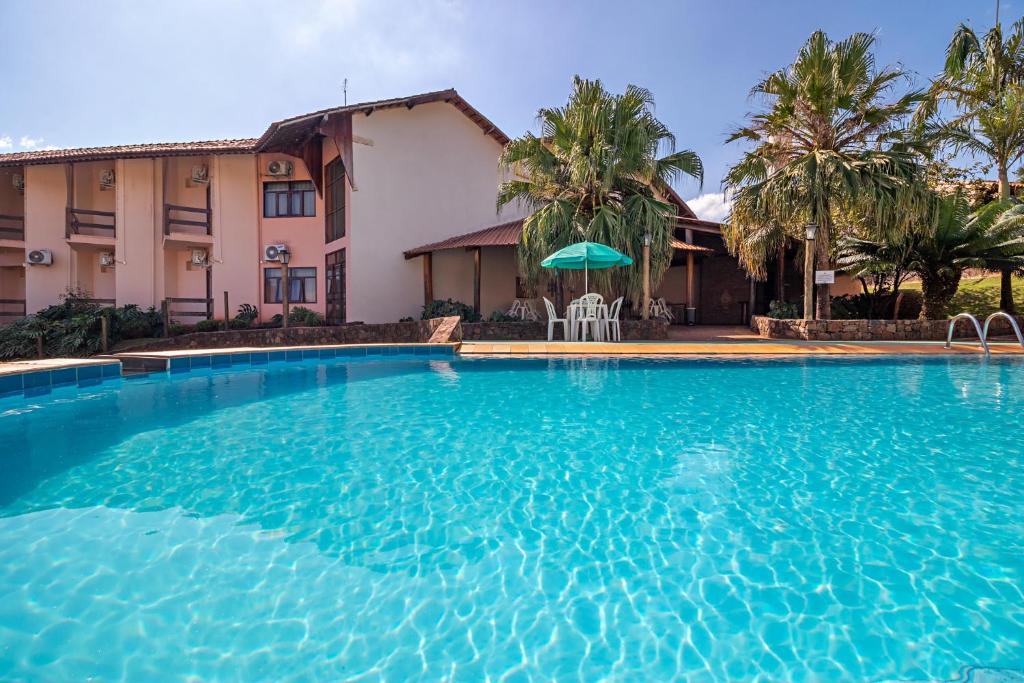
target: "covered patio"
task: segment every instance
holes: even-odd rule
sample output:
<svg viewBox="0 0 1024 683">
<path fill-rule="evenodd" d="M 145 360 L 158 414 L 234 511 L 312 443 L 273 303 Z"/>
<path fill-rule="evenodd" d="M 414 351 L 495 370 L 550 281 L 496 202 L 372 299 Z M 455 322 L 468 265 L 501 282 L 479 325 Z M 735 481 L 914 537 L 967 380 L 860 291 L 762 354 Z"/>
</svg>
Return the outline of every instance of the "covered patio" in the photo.
<svg viewBox="0 0 1024 683">
<path fill-rule="evenodd" d="M 671 265 L 660 282 L 652 288 L 652 299 L 664 299 L 673 316 L 672 324 L 744 325 L 757 305 L 757 289 L 733 257 L 728 254 L 722 241 L 719 224 L 689 216 L 679 216 L 672 242 L 673 256 Z M 424 304 L 437 299 L 451 299 L 471 304 L 475 312 L 485 317 L 496 311 L 507 312 L 516 299 L 538 299 L 545 293 L 528 291 L 519 270 L 515 252 L 522 230 L 524 220 L 520 219 L 491 226 L 406 250 L 403 254 L 407 260 L 422 258 Z M 534 309 L 541 314 L 545 307 L 538 302 Z M 579 295 L 570 283 L 569 296 Z"/>
</svg>

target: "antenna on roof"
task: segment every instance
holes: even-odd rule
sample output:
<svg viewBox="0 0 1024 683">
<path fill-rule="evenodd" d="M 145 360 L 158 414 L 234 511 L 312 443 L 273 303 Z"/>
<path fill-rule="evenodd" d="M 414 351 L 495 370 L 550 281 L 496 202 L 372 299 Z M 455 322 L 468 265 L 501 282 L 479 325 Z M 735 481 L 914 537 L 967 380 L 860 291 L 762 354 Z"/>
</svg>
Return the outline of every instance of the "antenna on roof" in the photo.
<svg viewBox="0 0 1024 683">
<path fill-rule="evenodd" d="M 347 107 L 347 78 L 346 78 L 344 79 L 343 80 L 343 105 Z"/>
</svg>

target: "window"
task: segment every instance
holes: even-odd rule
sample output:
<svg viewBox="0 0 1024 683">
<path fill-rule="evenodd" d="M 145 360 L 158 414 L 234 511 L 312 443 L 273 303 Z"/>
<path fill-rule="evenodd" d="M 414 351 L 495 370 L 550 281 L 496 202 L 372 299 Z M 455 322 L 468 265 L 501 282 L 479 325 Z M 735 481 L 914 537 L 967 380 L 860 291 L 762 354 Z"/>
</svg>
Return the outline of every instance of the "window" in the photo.
<svg viewBox="0 0 1024 683">
<path fill-rule="evenodd" d="M 330 242 L 345 236 L 345 168 L 339 157 L 327 165 L 327 185 L 325 191 L 325 218 L 326 228 L 325 241 Z"/>
<path fill-rule="evenodd" d="M 316 303 L 316 268 L 308 267 L 289 267 L 289 303 Z M 283 303 L 281 287 L 281 268 L 266 268 L 264 272 L 264 303 Z"/>
<path fill-rule="evenodd" d="M 325 281 L 326 291 L 326 319 L 329 324 L 340 324 L 346 322 L 345 293 L 345 250 L 339 250 L 326 255 Z"/>
<path fill-rule="evenodd" d="M 286 181 L 282 182 L 264 182 L 264 193 L 263 216 L 268 218 L 279 217 L 288 217 L 315 216 L 315 190 L 312 181 Z"/>
</svg>

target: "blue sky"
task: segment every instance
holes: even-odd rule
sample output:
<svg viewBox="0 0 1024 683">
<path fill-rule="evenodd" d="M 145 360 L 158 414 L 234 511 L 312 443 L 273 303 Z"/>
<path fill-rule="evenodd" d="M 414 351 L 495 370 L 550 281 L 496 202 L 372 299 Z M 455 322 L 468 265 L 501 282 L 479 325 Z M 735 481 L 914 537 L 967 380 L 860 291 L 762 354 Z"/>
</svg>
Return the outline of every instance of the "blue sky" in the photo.
<svg viewBox="0 0 1024 683">
<path fill-rule="evenodd" d="M 857 0 L 848 2 L 727 0 L 672 2 L 441 1 L 393 2 L 386 0 L 177 0 L 173 2 L 45 0 L 24 2 L 0 1 L 5 61 L 0 77 L 0 153 L 52 146 L 64 147 L 257 136 L 271 120 L 342 103 L 341 80 L 349 78 L 349 103 L 453 87 L 512 137 L 533 126 L 537 108 L 564 103 L 573 74 L 601 78 L 611 90 L 636 82 L 655 94 L 658 115 L 677 135 L 679 146 L 697 151 L 707 165 L 704 186 L 684 181 L 677 188 L 705 218 L 722 218 L 720 180 L 741 149 L 723 141 L 751 108 L 748 90 L 764 73 L 790 63 L 801 43 L 818 27 L 837 39 L 855 31 L 876 31 L 878 64 L 901 63 L 923 84 L 941 67 L 946 42 L 960 20 L 984 31 L 994 22 L 995 0 Z M 1020 3 L 1002 1 L 1001 18 L 1007 23 L 1020 16 Z"/>
</svg>

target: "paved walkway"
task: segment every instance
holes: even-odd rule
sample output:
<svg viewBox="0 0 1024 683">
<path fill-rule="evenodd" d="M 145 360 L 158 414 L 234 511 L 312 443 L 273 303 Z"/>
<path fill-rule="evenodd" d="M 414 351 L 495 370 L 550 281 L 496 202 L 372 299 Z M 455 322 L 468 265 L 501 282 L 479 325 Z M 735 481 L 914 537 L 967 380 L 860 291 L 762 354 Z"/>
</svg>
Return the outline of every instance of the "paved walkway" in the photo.
<svg viewBox="0 0 1024 683">
<path fill-rule="evenodd" d="M 51 371 L 67 368 L 94 365 L 105 365 L 118 363 L 118 359 L 108 358 L 88 358 L 84 359 L 64 358 L 49 358 L 45 359 L 0 362 L 0 375 L 15 374 L 47 370 Z"/>
<path fill-rule="evenodd" d="M 521 342 L 517 341 L 463 342 L 459 353 L 467 355 L 509 354 L 514 355 L 645 355 L 696 356 L 726 355 L 730 356 L 755 355 L 900 355 L 982 354 L 979 343 L 954 342 L 952 349 L 945 349 L 943 342 L 816 342 L 764 339 L 757 337 L 750 341 L 720 342 L 682 342 L 672 341 L 605 343 L 587 342 Z M 989 343 L 993 355 L 1024 355 L 1024 349 L 1017 343 Z"/>
</svg>

